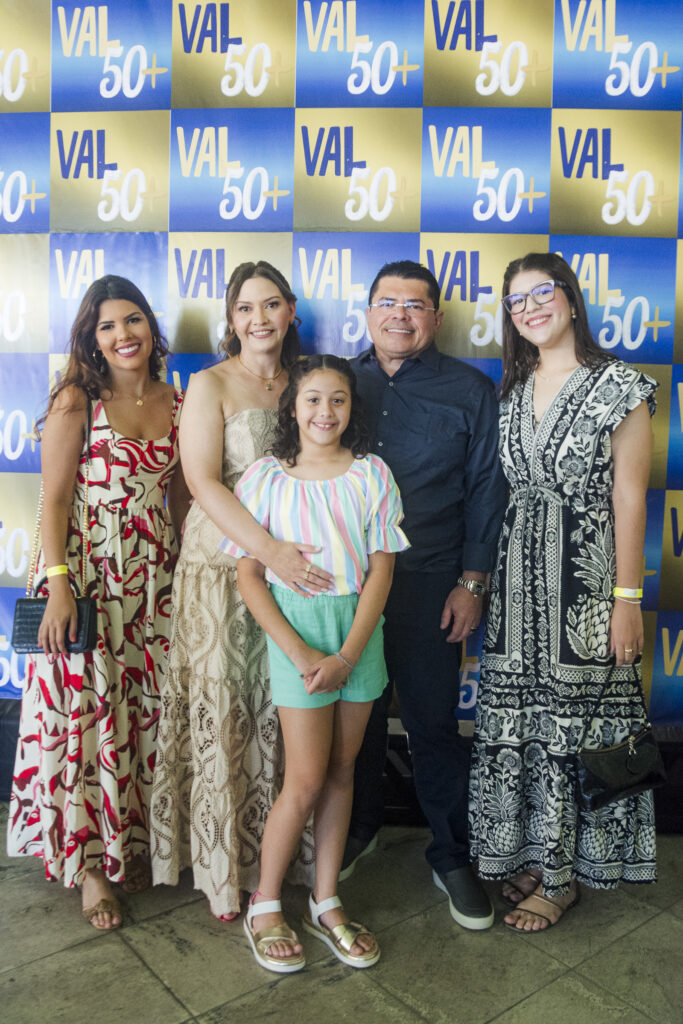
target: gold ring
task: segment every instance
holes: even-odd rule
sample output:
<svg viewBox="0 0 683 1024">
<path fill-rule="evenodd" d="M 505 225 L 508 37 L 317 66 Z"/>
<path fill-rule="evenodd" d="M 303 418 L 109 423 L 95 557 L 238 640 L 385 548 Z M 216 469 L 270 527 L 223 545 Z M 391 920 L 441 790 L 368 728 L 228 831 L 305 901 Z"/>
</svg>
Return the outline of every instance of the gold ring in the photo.
<svg viewBox="0 0 683 1024">
<path fill-rule="evenodd" d="M 309 562 L 306 569 L 304 574 L 306 579 L 308 579 L 311 570 L 311 566 Z"/>
<path fill-rule="evenodd" d="M 624 648 L 624 652 L 627 653 L 633 653 L 633 650 L 635 649 L 629 648 Z"/>
</svg>

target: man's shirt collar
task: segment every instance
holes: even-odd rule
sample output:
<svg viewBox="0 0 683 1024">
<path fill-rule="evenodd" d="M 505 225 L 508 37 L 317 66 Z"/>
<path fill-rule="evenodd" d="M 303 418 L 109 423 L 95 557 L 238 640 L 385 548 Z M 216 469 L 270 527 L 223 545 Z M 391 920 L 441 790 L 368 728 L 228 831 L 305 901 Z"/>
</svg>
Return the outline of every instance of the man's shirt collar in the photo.
<svg viewBox="0 0 683 1024">
<path fill-rule="evenodd" d="M 437 368 L 441 354 L 437 348 L 435 343 L 433 342 L 427 347 L 414 356 L 406 357 L 401 365 L 400 370 L 405 363 L 410 363 L 421 362 L 430 367 Z M 358 356 L 359 360 L 363 364 L 372 364 L 380 366 L 379 361 L 377 358 L 374 344 Z"/>
</svg>

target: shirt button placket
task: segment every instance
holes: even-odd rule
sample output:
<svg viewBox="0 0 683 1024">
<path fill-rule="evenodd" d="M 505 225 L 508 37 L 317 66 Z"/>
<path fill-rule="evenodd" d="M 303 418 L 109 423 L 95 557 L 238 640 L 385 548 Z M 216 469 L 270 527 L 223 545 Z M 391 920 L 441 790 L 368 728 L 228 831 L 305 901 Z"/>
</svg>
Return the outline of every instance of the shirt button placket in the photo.
<svg viewBox="0 0 683 1024">
<path fill-rule="evenodd" d="M 390 414 L 387 409 L 382 409 L 382 417 L 386 417 Z M 384 447 L 384 442 L 378 439 L 378 447 Z M 393 388 L 394 385 L 394 381 L 388 381 L 388 387 Z"/>
</svg>

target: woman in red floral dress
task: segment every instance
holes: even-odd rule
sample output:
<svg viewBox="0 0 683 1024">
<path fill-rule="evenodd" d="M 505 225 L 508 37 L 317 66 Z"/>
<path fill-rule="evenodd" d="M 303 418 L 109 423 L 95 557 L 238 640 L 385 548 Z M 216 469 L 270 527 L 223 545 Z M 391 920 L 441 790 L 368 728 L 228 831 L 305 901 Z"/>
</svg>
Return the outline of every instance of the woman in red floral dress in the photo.
<svg viewBox="0 0 683 1024">
<path fill-rule="evenodd" d="M 131 893 L 149 885 L 148 807 L 155 758 L 160 682 L 167 656 L 172 572 L 177 551 L 175 538 L 187 507 L 187 494 L 178 462 L 177 433 L 182 395 L 160 379 L 166 346 L 151 308 L 138 288 L 125 278 L 109 275 L 94 282 L 86 292 L 71 332 L 68 366 L 51 394 L 42 435 L 42 542 L 36 579 L 48 574 L 48 603 L 38 636 L 45 652 L 30 658 L 23 704 L 8 827 L 8 853 L 43 857 L 47 878 L 82 888 L 83 915 L 97 929 L 117 928 L 123 918 L 110 883 L 120 883 Z M 98 638 L 94 653 L 67 655 L 64 636 L 75 636 L 76 608 L 68 578 L 79 580 L 82 553 L 86 559 L 87 592 L 97 600 Z M 88 542 L 83 553 L 82 519 L 86 462 L 88 470 Z"/>
</svg>

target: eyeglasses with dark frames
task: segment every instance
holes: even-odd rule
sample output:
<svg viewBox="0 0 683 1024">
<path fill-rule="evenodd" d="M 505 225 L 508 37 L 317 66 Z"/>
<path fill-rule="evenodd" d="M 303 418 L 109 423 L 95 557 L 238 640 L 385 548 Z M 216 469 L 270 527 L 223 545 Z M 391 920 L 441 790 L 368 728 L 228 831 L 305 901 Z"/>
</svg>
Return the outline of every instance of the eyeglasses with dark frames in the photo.
<svg viewBox="0 0 683 1024">
<path fill-rule="evenodd" d="M 527 302 L 529 296 L 533 297 L 534 301 L 537 305 L 542 305 L 551 301 L 554 297 L 556 287 L 567 288 L 563 282 L 550 279 L 540 283 L 526 293 L 514 293 L 503 297 L 501 301 L 506 310 L 512 315 L 521 313 L 526 310 Z"/>
</svg>

